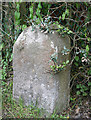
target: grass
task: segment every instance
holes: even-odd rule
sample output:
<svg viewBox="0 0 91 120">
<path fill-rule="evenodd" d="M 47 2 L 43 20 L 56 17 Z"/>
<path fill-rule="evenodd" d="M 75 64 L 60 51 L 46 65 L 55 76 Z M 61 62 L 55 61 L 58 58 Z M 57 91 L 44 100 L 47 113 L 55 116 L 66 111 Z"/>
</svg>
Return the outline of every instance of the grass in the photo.
<svg viewBox="0 0 91 120">
<path fill-rule="evenodd" d="M 13 66 L 9 67 L 8 74 L 8 78 L 6 75 L 6 78 L 1 82 L 2 88 L 2 117 L 5 118 L 46 118 L 44 117 L 49 118 L 45 116 L 45 114 L 44 110 L 37 107 L 33 105 L 28 106 L 24 106 L 22 99 L 19 99 L 19 102 L 15 102 L 17 101 L 13 99 L 13 92 L 12 94 L 13 88 L 13 77 L 12 70 L 14 70 L 10 68 Z M 76 96 L 73 96 L 69 99 L 71 99 L 70 110 L 66 111 L 68 110 L 66 110 L 62 113 L 61 114 L 59 110 L 59 115 L 58 113 L 57 115 L 55 110 L 54 113 L 50 116 L 48 117 L 51 118 L 58 118 L 65 119 L 69 118 L 69 114 L 73 113 L 71 112 L 74 111 L 76 105 L 82 103 L 82 101 L 79 96 L 79 100 Z M 1 120 L 1 115 L 0 118 Z"/>
<path fill-rule="evenodd" d="M 59 110 L 59 115 L 58 113 L 57 115 L 55 110 L 54 112 L 51 116 L 47 117 L 45 115 L 45 114 L 44 110 L 37 107 L 32 104 L 33 105 L 28 106 L 24 106 L 22 99 L 19 99 L 19 102 L 15 102 L 17 101 L 13 99 L 13 92 L 12 94 L 13 88 L 13 78 L 12 69 L 11 69 L 7 72 L 10 72 L 11 74 L 8 73 L 9 77 L 8 77 L 1 82 L 2 88 L 2 117 L 4 118 L 58 118 L 65 119 L 69 118 L 69 114 L 70 116 L 74 110 L 75 112 L 75 108 L 76 106 L 81 104 L 82 102 L 82 100 L 79 95 L 77 98 L 77 95 L 72 96 L 71 94 L 70 100 L 71 104 L 70 105 L 70 110 L 67 111 L 68 108 L 61 113 L 60 112 Z M 1 115 L 0 118 L 1 120 Z M 73 93 L 74 95 L 74 92 Z"/>
<path fill-rule="evenodd" d="M 6 117 L 9 118 L 31 118 L 29 117 L 33 118 L 31 117 L 36 117 L 36 118 L 40 116 L 41 117 L 40 109 L 37 108 L 31 105 L 32 106 L 28 106 L 28 107 L 23 105 L 23 102 L 20 98 L 18 103 L 13 99 L 12 92 L 12 82 L 13 84 L 12 80 L 9 84 L 5 84 L 3 87 L 3 97 L 2 95 L 3 103 L 3 109 L 2 107 L 3 111 L 3 117 L 6 118 Z"/>
<path fill-rule="evenodd" d="M 15 99 L 13 99 L 13 92 L 12 94 L 13 90 L 13 69 L 11 69 L 12 67 L 12 63 L 10 66 L 9 64 L 9 69 L 7 70 L 7 74 L 6 73 L 6 71 L 4 70 L 2 71 L 5 71 L 2 75 L 3 80 L 1 81 L 2 89 L 2 118 L 45 118 L 46 116 L 45 117 L 45 112 L 44 110 L 37 107 L 33 105 L 27 106 L 24 105 L 22 99 L 19 99 L 19 100 L 17 103 Z M 48 117 L 53 118 L 67 118 L 67 115 L 62 116 L 61 114 L 59 115 L 55 113 L 57 112 L 55 112 L 50 116 Z M 3 76 L 5 76 L 5 73 L 7 76 L 4 78 Z"/>
<path fill-rule="evenodd" d="M 46 117 L 43 109 L 37 108 L 36 106 L 32 105 L 28 106 L 24 106 L 22 99 L 19 99 L 19 102 L 16 102 L 13 98 L 12 93 L 13 81 L 11 81 L 13 80 L 9 81 L 9 83 L 3 82 L 3 86 L 2 84 L 3 88 L 2 93 L 3 93 L 2 98 L 2 112 L 3 110 L 2 114 L 3 113 L 2 117 L 5 118 L 42 118 Z M 62 115 L 58 115 L 54 112 L 50 117 L 51 118 L 67 118 L 67 115 L 63 116 Z"/>
</svg>

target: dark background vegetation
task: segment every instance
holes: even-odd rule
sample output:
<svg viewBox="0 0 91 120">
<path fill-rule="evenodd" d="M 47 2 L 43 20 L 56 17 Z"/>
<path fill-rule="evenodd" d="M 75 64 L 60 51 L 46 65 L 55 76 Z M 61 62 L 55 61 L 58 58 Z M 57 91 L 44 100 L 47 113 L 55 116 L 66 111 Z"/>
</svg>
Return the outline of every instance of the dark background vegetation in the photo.
<svg viewBox="0 0 91 120">
<path fill-rule="evenodd" d="M 49 3 L 38 3 L 26 2 L 22 3 L 16 2 L 18 3 L 6 2 L 8 3 L 2 2 L 1 7 L 2 7 L 2 11 L 1 15 L 2 17 L 2 21 L 0 21 L 2 23 L 2 27 L 0 28 L 2 37 L 2 42 L 0 42 L 0 47 L 2 58 L 1 62 L 2 70 L 2 84 L 1 82 L 2 88 L 2 103 L 3 117 L 7 117 L 18 118 L 43 117 L 43 114 L 42 114 L 40 109 L 32 105 L 31 109 L 23 105 L 22 101 L 21 99 L 19 105 L 15 100 L 14 101 L 12 96 L 13 78 L 13 68 L 12 64 L 13 56 L 12 50 L 13 52 L 13 46 L 19 35 L 25 28 L 31 25 L 32 26 L 39 25 L 40 29 L 44 31 L 51 32 L 50 27 L 51 24 L 56 24 L 58 27 L 58 33 L 63 35 L 68 34 L 71 40 L 71 48 L 69 54 L 71 54 L 71 60 L 69 64 L 71 67 L 71 72 L 70 91 L 71 89 L 70 95 L 71 93 L 70 100 L 70 107 L 63 111 L 63 113 L 57 114 L 53 113 L 52 118 L 56 118 L 61 117 L 59 118 L 79 117 L 83 117 L 90 118 L 91 116 L 90 112 L 91 108 L 89 104 L 91 102 L 89 102 L 91 94 L 91 68 L 90 64 L 91 60 L 91 47 L 90 49 L 91 43 L 91 7 L 90 3 L 85 2 L 77 3 L 76 2 L 72 3 L 66 3 L 62 2 L 56 3 L 51 2 Z"/>
</svg>

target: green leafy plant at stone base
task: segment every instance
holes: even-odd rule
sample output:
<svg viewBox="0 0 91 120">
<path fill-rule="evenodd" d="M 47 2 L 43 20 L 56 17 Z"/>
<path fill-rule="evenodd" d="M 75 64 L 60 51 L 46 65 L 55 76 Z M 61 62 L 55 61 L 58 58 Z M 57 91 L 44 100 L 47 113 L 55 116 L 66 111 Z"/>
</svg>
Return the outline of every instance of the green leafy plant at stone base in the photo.
<svg viewBox="0 0 91 120">
<path fill-rule="evenodd" d="M 13 83 L 12 80 L 9 84 L 9 85 L 6 83 L 3 84 L 2 82 L 2 86 L 4 86 L 2 92 L 4 93 L 3 98 L 3 107 L 2 105 L 3 109 L 2 107 L 3 111 L 3 118 L 9 118 L 7 119 L 12 118 L 23 118 L 21 119 L 28 118 L 44 118 L 44 117 L 46 118 L 44 111 L 42 108 L 40 109 L 35 105 L 32 104 L 28 106 L 25 106 L 22 99 L 20 97 L 18 103 L 16 101 L 13 97 L 12 94 L 12 85 Z M 54 112 L 50 117 L 51 118 L 59 118 L 57 119 L 62 118 L 68 118 L 68 117 L 67 115 L 61 116 L 63 115 L 58 115 Z M 9 104 L 6 104 L 7 103 Z M 5 113 L 7 114 L 4 114 Z"/>
</svg>

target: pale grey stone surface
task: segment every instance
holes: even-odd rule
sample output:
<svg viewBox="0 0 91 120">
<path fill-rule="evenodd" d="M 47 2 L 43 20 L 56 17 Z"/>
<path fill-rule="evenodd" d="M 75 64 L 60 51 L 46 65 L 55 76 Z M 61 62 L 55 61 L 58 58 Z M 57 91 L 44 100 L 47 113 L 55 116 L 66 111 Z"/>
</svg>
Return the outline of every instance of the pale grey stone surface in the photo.
<svg viewBox="0 0 91 120">
<path fill-rule="evenodd" d="M 70 39 L 66 36 L 65 38 L 61 37 L 62 36 L 57 34 L 59 33 L 49 34 L 50 33 L 46 34 L 42 33 L 37 29 L 36 28 L 33 32 L 31 27 L 29 27 L 21 33 L 14 45 L 13 54 L 13 67 L 14 71 L 13 86 L 13 94 L 15 99 L 18 99 L 19 97 L 23 98 L 25 105 L 29 105 L 33 102 L 35 104 L 37 100 L 38 106 L 39 108 L 43 108 L 47 110 L 50 114 L 51 113 L 55 110 L 58 112 L 61 112 L 66 105 L 68 104 L 69 90 L 70 73 L 70 68 L 68 67 L 64 70 L 57 74 L 54 75 L 48 71 L 50 71 L 49 63 L 50 57 L 54 52 L 57 52 L 58 60 L 61 61 L 65 61 L 70 58 L 69 57 L 68 55 L 65 57 L 61 55 L 61 51 L 63 50 L 64 46 L 66 46 L 66 48 L 70 48 Z"/>
</svg>

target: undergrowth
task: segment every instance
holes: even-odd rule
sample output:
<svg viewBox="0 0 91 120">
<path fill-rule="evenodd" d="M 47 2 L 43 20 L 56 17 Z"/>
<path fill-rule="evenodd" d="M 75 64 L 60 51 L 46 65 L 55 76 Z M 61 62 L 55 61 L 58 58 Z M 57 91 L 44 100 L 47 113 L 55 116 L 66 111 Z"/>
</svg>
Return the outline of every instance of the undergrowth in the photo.
<svg viewBox="0 0 91 120">
<path fill-rule="evenodd" d="M 2 79 L 1 83 L 2 87 L 2 110 L 3 118 L 37 118 L 46 117 L 44 111 L 43 113 L 43 109 L 40 109 L 33 105 L 29 106 L 24 106 L 23 101 L 20 99 L 18 103 L 14 100 L 12 94 L 13 96 L 12 90 L 13 92 L 13 68 L 12 64 L 13 56 L 12 52 L 13 50 L 13 46 L 19 35 L 26 27 L 32 25 L 32 26 L 39 25 L 39 28 L 45 32 L 54 32 L 50 30 L 50 25 L 52 24 L 56 24 L 59 28 L 55 31 L 58 32 L 64 36 L 64 34 L 69 34 L 71 39 L 71 43 L 72 47 L 71 46 L 71 51 L 66 51 L 71 53 L 71 62 L 66 62 L 71 66 L 71 82 L 70 86 L 71 92 L 71 97 L 70 97 L 72 105 L 71 108 L 72 110 L 76 106 L 78 98 L 79 98 L 79 102 L 77 103 L 81 104 L 82 100 L 82 98 L 90 97 L 91 95 L 91 84 L 90 80 L 91 76 L 91 70 L 90 66 L 91 58 L 90 53 L 91 55 L 90 44 L 91 46 L 90 30 L 88 29 L 91 23 L 90 20 L 90 14 L 91 8 L 89 3 L 59 3 L 51 5 L 52 4 L 44 3 L 35 3 L 37 4 L 31 3 L 27 3 L 29 7 L 25 8 L 27 9 L 27 14 L 26 12 L 25 17 L 27 19 L 21 19 L 20 4 L 22 3 L 18 3 L 14 4 L 9 2 L 6 6 L 6 3 L 2 3 L 3 5 L 2 10 L 3 8 L 2 16 L 3 18 L 1 22 L 2 22 L 2 30 L 1 28 L 2 34 L 2 42 L 0 45 L 0 49 L 2 53 L 2 60 L 0 60 L 2 69 L 0 72 L 2 72 Z M 55 112 L 49 117 L 52 118 L 69 118 L 69 113 L 60 114 L 56 114 L 56 112 Z M 60 15 L 58 16 L 54 16 L 54 15 L 59 13 L 59 9 L 61 9 L 60 11 Z M 60 66 L 53 66 L 58 70 L 60 69 Z M 35 6 L 36 10 L 33 10 Z M 65 54 L 65 51 L 62 53 Z M 52 66 L 51 66 L 52 69 L 54 67 Z M 62 65 L 66 65 L 66 64 L 65 62 L 65 64 Z M 21 23 L 22 20 L 22 25 Z M 78 97 L 73 97 L 76 96 Z"/>
<path fill-rule="evenodd" d="M 11 80 L 8 85 L 5 81 L 2 85 L 2 89 L 3 87 L 2 94 L 2 100 L 3 98 L 2 107 L 2 114 L 3 112 L 2 117 L 5 118 L 47 118 L 47 116 L 45 114 L 45 109 L 44 111 L 41 107 L 41 109 L 33 105 L 33 104 L 29 106 L 25 106 L 22 99 L 20 97 L 18 102 L 15 102 L 17 101 L 13 98 L 12 93 L 12 86 L 13 82 L 12 80 Z M 57 114 L 55 111 L 53 114 L 48 117 L 51 118 L 69 118 L 68 114 L 63 115 L 61 114 Z"/>
</svg>

